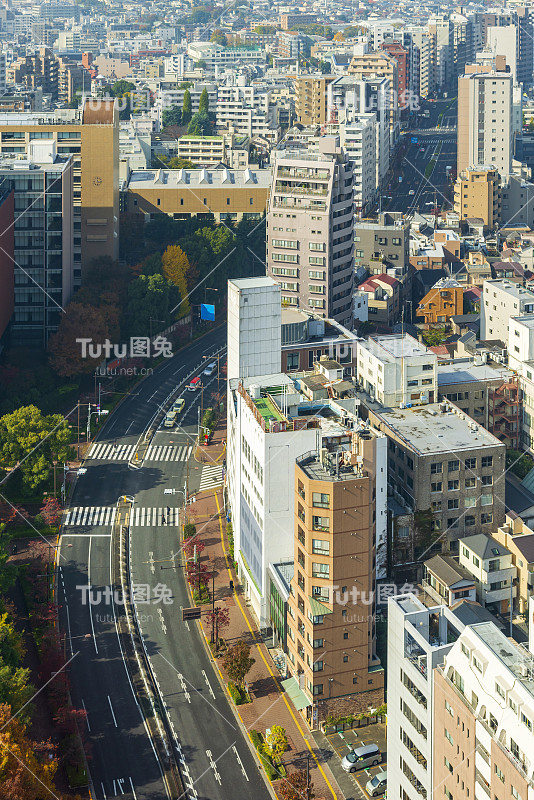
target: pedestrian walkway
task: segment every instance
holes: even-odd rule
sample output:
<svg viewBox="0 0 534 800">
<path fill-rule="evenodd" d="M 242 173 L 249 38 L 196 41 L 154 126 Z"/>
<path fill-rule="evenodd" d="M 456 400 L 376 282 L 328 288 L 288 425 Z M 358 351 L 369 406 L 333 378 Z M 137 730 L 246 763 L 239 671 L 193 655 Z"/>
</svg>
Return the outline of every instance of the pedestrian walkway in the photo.
<svg viewBox="0 0 534 800">
<path fill-rule="evenodd" d="M 206 466 L 203 467 L 201 476 L 200 485 L 198 491 L 201 492 L 222 486 L 223 480 L 223 470 L 222 466 L 217 464 L 218 465 Z"/>
<path fill-rule="evenodd" d="M 134 457 L 137 445 L 115 445 L 111 443 L 102 443 L 96 442 L 91 448 L 87 456 L 88 460 L 96 460 L 127 461 Z M 193 445 L 187 445 L 179 446 L 167 445 L 157 446 L 151 445 L 148 449 L 144 458 L 144 461 L 154 462 L 159 461 L 185 461 L 189 459 L 193 450 Z"/>
<path fill-rule="evenodd" d="M 74 507 L 68 511 L 63 525 L 80 527 L 87 526 L 95 527 L 112 525 L 115 517 L 116 507 Z M 130 526 L 137 527 L 168 525 L 178 526 L 179 522 L 179 509 L 166 507 L 142 507 L 134 505 L 130 517 Z"/>
</svg>

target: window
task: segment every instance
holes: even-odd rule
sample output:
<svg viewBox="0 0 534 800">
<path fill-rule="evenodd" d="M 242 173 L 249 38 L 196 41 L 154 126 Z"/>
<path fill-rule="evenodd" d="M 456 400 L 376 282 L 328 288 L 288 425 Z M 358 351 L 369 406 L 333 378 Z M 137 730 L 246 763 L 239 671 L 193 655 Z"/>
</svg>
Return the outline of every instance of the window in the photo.
<svg viewBox="0 0 534 800">
<path fill-rule="evenodd" d="M 330 521 L 328 517 L 312 516 L 312 524 L 313 530 L 326 531 L 330 531 Z"/>
<path fill-rule="evenodd" d="M 313 648 L 316 649 L 322 648 L 324 643 L 324 639 L 323 638 L 313 639 Z"/>
<path fill-rule="evenodd" d="M 488 505 L 492 505 L 493 501 L 493 495 L 491 494 L 482 494 L 481 497 L 481 505 L 484 506 Z"/>
<path fill-rule="evenodd" d="M 438 462 L 435 462 L 431 463 L 431 474 L 437 474 L 442 473 L 443 469 L 442 470 L 443 466 L 442 463 Z"/>
<path fill-rule="evenodd" d="M 465 507 L 467 508 L 471 508 L 476 506 L 476 497 L 472 496 L 466 496 L 465 499 Z"/>
<path fill-rule="evenodd" d="M 447 798 L 447 800 L 453 800 L 453 795 L 445 786 L 444 791 L 444 793 Z"/>
<path fill-rule="evenodd" d="M 452 746 L 454 743 L 453 738 L 450 732 L 445 728 L 444 733 L 445 737 L 450 743 Z"/>
<path fill-rule="evenodd" d="M 448 470 L 449 472 L 454 471 L 458 471 L 460 467 L 460 463 L 459 460 L 452 460 L 448 462 Z"/>
<path fill-rule="evenodd" d="M 317 684 L 313 686 L 313 694 L 315 695 L 319 695 L 323 694 L 323 684 L 321 683 L 322 684 Z"/>
<path fill-rule="evenodd" d="M 448 518 L 447 523 L 448 528 L 458 528 L 459 526 L 459 522 L 458 518 Z"/>
<path fill-rule="evenodd" d="M 343 637 L 346 641 L 349 637 L 348 632 L 345 631 L 343 635 Z"/>
<path fill-rule="evenodd" d="M 496 682 L 495 685 L 495 689 L 496 693 L 502 697 L 504 699 L 506 699 L 506 693 L 502 686 Z"/>
<path fill-rule="evenodd" d="M 326 248 L 326 247 L 325 243 L 321 242 L 310 242 L 309 245 L 309 249 L 313 251 L 316 251 L 325 252 Z"/>
<path fill-rule="evenodd" d="M 458 490 L 459 488 L 459 482 L 458 478 L 453 480 L 449 480 L 448 483 L 448 490 L 451 491 Z"/>
<path fill-rule="evenodd" d="M 448 713 L 452 716 L 453 716 L 453 709 L 452 707 L 446 699 L 445 701 L 445 708 Z"/>
<path fill-rule="evenodd" d="M 442 481 L 438 482 L 431 483 L 431 492 L 434 493 L 438 493 L 442 491 Z"/>
<path fill-rule="evenodd" d="M 431 362 L 430 364 L 426 364 L 422 365 L 422 370 L 424 371 L 428 371 L 433 370 L 433 365 Z"/>
<path fill-rule="evenodd" d="M 486 475 L 488 476 L 482 476 L 481 482 L 483 487 L 484 486 L 489 486 L 493 485 L 493 479 L 491 475 Z"/>
<path fill-rule="evenodd" d="M 523 724 L 527 727 L 529 731 L 532 731 L 532 723 L 530 719 L 522 712 L 521 715 L 521 720 Z"/>
<path fill-rule="evenodd" d="M 466 515 L 464 518 L 464 523 L 465 527 L 471 527 L 475 525 L 476 523 L 475 517 L 471 515 Z"/>
<path fill-rule="evenodd" d="M 312 539 L 312 553 L 315 554 L 325 555 L 329 555 L 330 551 L 330 542 L 326 540 Z"/>
<path fill-rule="evenodd" d="M 493 463 L 493 456 L 483 456 L 482 459 L 482 468 L 492 467 Z"/>
<path fill-rule="evenodd" d="M 448 510 L 455 510 L 459 509 L 459 499 L 449 499 L 448 502 L 447 507 L 448 505 Z"/>
<path fill-rule="evenodd" d="M 468 469 L 475 469 L 476 467 L 476 458 L 466 458 L 465 461 L 465 468 Z"/>
<path fill-rule="evenodd" d="M 483 670 L 482 668 L 482 664 L 479 660 L 474 654 L 472 660 L 472 661 L 474 668 L 482 674 Z"/>
<path fill-rule="evenodd" d="M 330 504 L 330 498 L 328 494 L 313 492 L 312 495 L 312 503 L 314 507 L 329 508 Z"/>
<path fill-rule="evenodd" d="M 330 574 L 329 568 L 329 564 L 317 563 L 312 563 L 312 576 L 318 578 L 323 578 L 328 579 Z"/>
<path fill-rule="evenodd" d="M 515 800 L 522 800 L 521 796 L 516 788 L 512 785 L 511 786 L 511 793 Z"/>
<path fill-rule="evenodd" d="M 431 511 L 434 513 L 443 511 L 442 510 L 442 502 L 441 500 L 439 501 L 435 501 L 431 503 Z"/>
<path fill-rule="evenodd" d="M 481 513 L 481 524 L 488 524 L 493 522 L 493 516 L 492 512 L 484 512 L 486 513 Z"/>
<path fill-rule="evenodd" d="M 453 767 L 452 765 L 447 758 L 448 757 L 444 757 L 444 763 L 445 765 L 452 774 L 453 771 Z M 453 796 L 451 795 L 445 790 L 446 794 Z"/>
<path fill-rule="evenodd" d="M 476 486 L 476 478 L 474 477 L 469 477 L 465 479 L 465 487 L 466 489 L 473 488 Z"/>
<path fill-rule="evenodd" d="M 298 249 L 298 241 L 294 240 L 273 239 L 272 242 L 273 246 L 278 247 L 290 249 Z"/>
<path fill-rule="evenodd" d="M 313 672 L 316 672 L 323 671 L 324 665 L 323 659 L 318 661 L 315 661 L 313 665 Z"/>
<path fill-rule="evenodd" d="M 398 529 L 398 538 L 401 539 L 408 539 L 409 537 L 409 527 L 407 526 L 399 526 Z"/>
<path fill-rule="evenodd" d="M 504 774 L 500 769 L 497 764 L 494 765 L 495 773 L 502 783 L 506 782 L 505 781 L 505 777 Z"/>
</svg>

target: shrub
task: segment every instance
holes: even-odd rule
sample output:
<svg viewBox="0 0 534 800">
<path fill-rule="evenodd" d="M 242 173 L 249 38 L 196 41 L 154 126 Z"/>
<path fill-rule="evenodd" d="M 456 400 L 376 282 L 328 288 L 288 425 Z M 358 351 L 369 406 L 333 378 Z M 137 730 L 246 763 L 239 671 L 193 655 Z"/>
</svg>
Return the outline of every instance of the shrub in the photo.
<svg viewBox="0 0 534 800">
<path fill-rule="evenodd" d="M 228 691 L 235 705 L 239 705 L 243 703 L 243 699 L 240 691 L 236 685 L 232 682 L 228 682 Z"/>
<path fill-rule="evenodd" d="M 184 525 L 184 539 L 186 539 L 190 538 L 196 534 L 196 526 L 192 523 L 188 523 Z"/>
<path fill-rule="evenodd" d="M 263 737 L 261 733 L 255 730 L 251 730 L 250 733 L 251 740 L 256 750 L 259 750 L 262 746 L 263 741 Z"/>
</svg>

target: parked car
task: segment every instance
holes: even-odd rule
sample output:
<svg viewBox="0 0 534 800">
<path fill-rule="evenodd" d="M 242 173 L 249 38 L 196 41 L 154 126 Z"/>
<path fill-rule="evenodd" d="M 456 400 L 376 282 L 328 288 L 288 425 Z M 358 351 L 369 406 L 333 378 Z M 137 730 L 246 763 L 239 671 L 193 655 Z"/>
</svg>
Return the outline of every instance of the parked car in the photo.
<svg viewBox="0 0 534 800">
<path fill-rule="evenodd" d="M 387 785 L 387 773 L 388 772 L 384 771 L 379 772 L 368 781 L 365 787 L 368 794 L 372 797 L 376 796 L 386 791 Z"/>
<path fill-rule="evenodd" d="M 352 750 L 341 760 L 341 765 L 344 770 L 351 773 L 370 766 L 374 766 L 382 761 L 382 756 L 378 744 L 374 743 L 369 745 L 359 747 Z"/>
</svg>

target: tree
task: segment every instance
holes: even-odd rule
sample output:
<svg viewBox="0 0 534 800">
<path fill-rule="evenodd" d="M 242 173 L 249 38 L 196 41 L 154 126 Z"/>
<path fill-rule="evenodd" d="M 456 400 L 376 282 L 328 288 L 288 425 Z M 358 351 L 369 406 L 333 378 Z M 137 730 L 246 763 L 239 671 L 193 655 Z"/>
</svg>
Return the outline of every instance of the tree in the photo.
<svg viewBox="0 0 534 800">
<path fill-rule="evenodd" d="M 437 346 L 443 343 L 447 339 L 447 335 L 446 331 L 444 327 L 437 328 L 432 328 L 423 332 L 422 336 L 424 344 L 428 347 Z"/>
<path fill-rule="evenodd" d="M 333 41 L 338 42 L 343 42 L 345 41 L 345 37 L 342 32 L 338 31 L 335 35 L 334 34 Z"/>
<path fill-rule="evenodd" d="M 170 324 L 171 320 L 170 309 L 179 302 L 179 290 L 161 274 L 146 275 L 142 274 L 128 286 L 128 294 L 126 314 L 126 329 L 129 336 L 145 336 L 150 335 L 156 330 L 162 330 Z"/>
<path fill-rule="evenodd" d="M 56 498 L 48 497 L 44 502 L 40 510 L 40 514 L 46 525 L 57 525 L 61 517 L 62 509 L 61 505 Z"/>
<path fill-rule="evenodd" d="M 288 774 L 286 779 L 281 782 L 278 790 L 283 800 L 303 800 L 303 798 L 311 800 L 316 796 L 313 790 L 313 784 L 310 780 L 309 786 L 306 770 L 299 770 Z"/>
<path fill-rule="evenodd" d="M 9 666 L 14 667 L 21 664 L 25 654 L 25 651 L 21 635 L 16 631 L 13 620 L 9 616 L 6 611 L 0 615 L 0 661 Z"/>
<path fill-rule="evenodd" d="M 331 72 L 331 63 L 327 61 L 321 60 L 319 66 L 322 74 L 330 74 Z"/>
<path fill-rule="evenodd" d="M 274 34 L 277 32 L 277 28 L 272 25 L 257 25 L 254 29 L 255 33 L 266 35 L 270 34 Z"/>
<path fill-rule="evenodd" d="M 222 46 L 226 46 L 227 42 L 226 36 L 222 30 L 216 28 L 213 32 L 210 38 L 210 42 L 216 43 Z"/>
<path fill-rule="evenodd" d="M 186 558 L 190 560 L 194 558 L 199 556 L 205 549 L 205 544 L 195 536 L 185 540 L 183 544 L 183 550 Z"/>
<path fill-rule="evenodd" d="M 534 131 L 534 116 L 530 118 L 530 119 L 528 127 L 529 131 Z"/>
<path fill-rule="evenodd" d="M 207 619 L 208 623 L 211 627 L 211 642 L 215 644 L 218 650 L 220 634 L 230 623 L 229 609 L 222 607 L 215 607 L 214 609 L 210 609 L 207 614 Z"/>
<path fill-rule="evenodd" d="M 17 713 L 24 706 L 30 701 L 34 694 L 35 689 L 29 682 L 30 670 L 22 667 L 14 667 L 0 663 L 0 704 L 6 704 L 10 706 L 13 714 Z M 23 720 L 28 721 L 30 713 L 29 706 L 26 706 L 22 715 Z"/>
<path fill-rule="evenodd" d="M 57 768 L 57 759 L 44 757 L 42 761 L 35 754 L 40 750 L 35 743 L 28 738 L 25 725 L 17 718 L 12 718 L 10 706 L 3 703 L 0 707 L 0 785 L 2 789 L 1 793 L 3 800 L 34 800 L 38 797 L 57 796 L 53 782 L 53 778 Z"/>
<path fill-rule="evenodd" d="M 228 676 L 238 687 L 242 688 L 245 677 L 255 662 L 254 658 L 250 657 L 250 646 L 245 641 L 240 640 L 232 647 L 228 649 L 224 658 L 223 664 Z"/>
<path fill-rule="evenodd" d="M 110 338 L 111 330 L 109 308 L 98 308 L 94 306 L 77 302 L 70 302 L 61 318 L 60 324 L 57 332 L 50 337 L 48 348 L 51 366 L 58 375 L 66 377 L 93 372 L 96 363 L 95 358 L 83 357 L 81 344 L 76 339 L 87 338 L 92 339 L 94 343 L 102 344 L 105 340 Z"/>
<path fill-rule="evenodd" d="M 200 114 L 205 113 L 207 116 L 209 109 L 209 98 L 208 93 L 206 87 L 204 87 L 201 93 L 199 101 L 199 108 L 198 110 Z"/>
<path fill-rule="evenodd" d="M 187 273 L 190 268 L 190 264 L 187 256 L 179 246 L 175 245 L 170 245 L 165 251 L 162 257 L 162 267 L 165 278 L 178 287 L 180 294 L 180 315 L 182 316 L 189 312 L 189 302 L 187 298 L 187 286 L 186 277 Z"/>
<path fill-rule="evenodd" d="M 178 106 L 174 105 L 169 108 L 163 110 L 162 115 L 162 125 L 164 129 L 171 126 L 180 126 L 182 123 L 182 109 Z"/>
<path fill-rule="evenodd" d="M 283 754 L 288 748 L 288 743 L 286 731 L 282 726 L 274 725 L 270 728 L 270 733 L 265 737 L 265 741 L 271 756 L 274 762 L 279 762 Z"/>
<path fill-rule="evenodd" d="M 212 123 L 207 113 L 199 112 L 193 115 L 187 129 L 187 134 L 197 136 L 208 136 L 212 134 Z"/>
<path fill-rule="evenodd" d="M 183 100 L 182 115 L 182 124 L 187 124 L 190 122 L 192 115 L 192 106 L 191 95 L 188 87 L 184 92 Z"/>
<path fill-rule="evenodd" d="M 127 94 L 136 90 L 136 85 L 132 82 L 123 79 L 117 81 L 111 86 L 110 90 L 110 94 L 114 97 L 122 97 Z"/>
<path fill-rule="evenodd" d="M 52 454 L 56 455 L 58 460 L 67 461 L 69 454 L 70 433 L 67 421 L 59 414 L 44 416 L 36 406 L 30 404 L 0 418 L 0 462 L 13 467 L 18 464 L 25 485 L 33 490 L 45 482 L 49 476 Z M 32 450 L 36 451 L 29 455 Z"/>
</svg>

